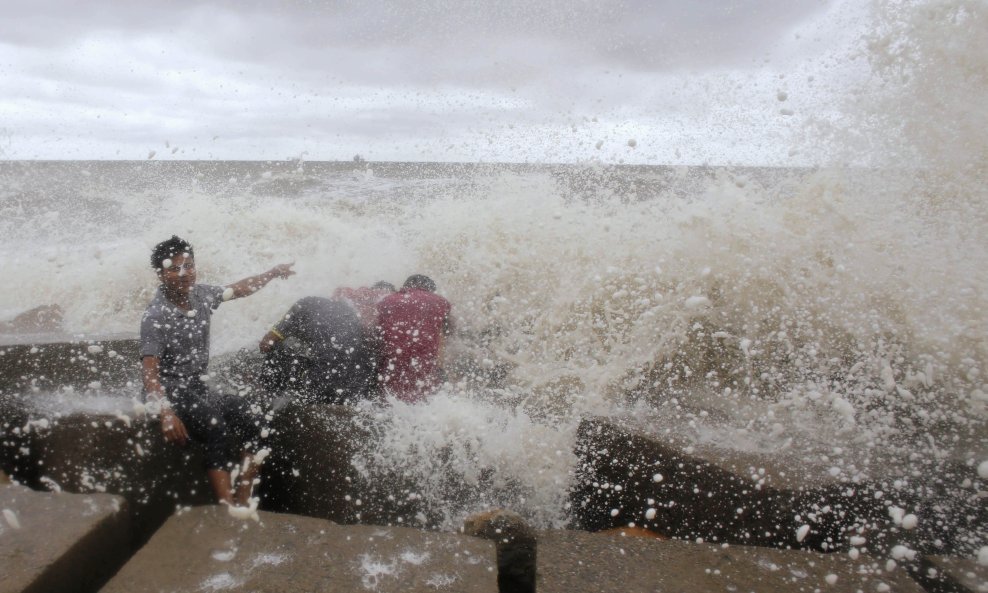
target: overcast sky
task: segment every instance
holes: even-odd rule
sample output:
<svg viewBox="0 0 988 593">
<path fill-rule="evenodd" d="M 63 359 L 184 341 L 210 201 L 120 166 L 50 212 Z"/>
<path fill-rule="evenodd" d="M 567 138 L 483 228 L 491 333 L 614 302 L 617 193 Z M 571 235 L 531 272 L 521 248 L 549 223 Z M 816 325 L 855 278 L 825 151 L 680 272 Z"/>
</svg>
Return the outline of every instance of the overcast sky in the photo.
<svg viewBox="0 0 988 593">
<path fill-rule="evenodd" d="M 156 159 L 267 159 L 348 160 L 358 153 L 371 160 L 604 162 L 797 164 L 816 158 L 799 140 L 808 121 L 835 119 L 841 98 L 860 75 L 861 66 L 846 57 L 863 32 L 860 0 L 641 0 L 357 1 L 202 1 L 34 0 L 4 3 L 0 31 L 0 157 L 22 159 Z"/>
</svg>

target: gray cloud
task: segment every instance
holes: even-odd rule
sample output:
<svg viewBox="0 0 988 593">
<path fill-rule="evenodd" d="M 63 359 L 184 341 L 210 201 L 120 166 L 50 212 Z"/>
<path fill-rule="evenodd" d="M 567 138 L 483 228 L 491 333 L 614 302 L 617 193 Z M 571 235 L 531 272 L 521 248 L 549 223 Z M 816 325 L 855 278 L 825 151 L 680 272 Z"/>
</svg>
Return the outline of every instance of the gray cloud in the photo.
<svg viewBox="0 0 988 593">
<path fill-rule="evenodd" d="M 86 142 L 102 151 L 116 139 L 129 155 L 165 138 L 182 138 L 202 152 L 246 159 L 252 155 L 225 153 L 225 147 L 279 145 L 279 155 L 293 140 L 330 143 L 337 138 L 388 146 L 433 143 L 433 153 L 447 157 L 449 142 L 489 144 L 491 138 L 511 137 L 513 143 L 544 147 L 545 153 L 562 154 L 570 147 L 585 158 L 588 138 L 574 139 L 573 129 L 590 134 L 579 122 L 598 117 L 596 128 L 624 129 L 624 122 L 651 122 L 655 125 L 707 124 L 703 115 L 722 102 L 743 104 L 737 117 L 759 123 L 778 120 L 773 75 L 762 63 L 771 54 L 781 63 L 812 46 L 809 42 L 793 45 L 793 31 L 812 26 L 830 7 L 819 1 L 746 0 L 742 2 L 618 1 L 386 2 L 382 0 L 323 2 L 190 1 L 119 3 L 113 0 L 78 2 L 44 0 L 10 6 L 0 27 L 0 106 L 16 116 L 3 125 L 15 146 L 45 146 L 46 155 L 61 143 L 85 150 Z M 203 143 L 217 134 L 228 141 Z M 655 138 L 678 137 L 656 131 Z"/>
<path fill-rule="evenodd" d="M 543 47 L 558 46 L 560 54 L 621 66 L 647 70 L 700 67 L 716 64 L 739 64 L 758 56 L 799 23 L 818 15 L 826 5 L 818 1 L 749 0 L 738 2 L 683 2 L 679 0 L 595 2 L 577 0 L 476 2 L 391 2 L 384 0 L 321 2 L 199 2 L 184 0 L 165 2 L 119 2 L 112 0 L 77 2 L 41 1 L 8 6 L 0 33 L 5 42 L 29 46 L 70 48 L 84 38 L 120 32 L 130 36 L 159 35 L 170 37 L 187 33 L 186 39 L 198 49 L 228 60 L 315 69 L 339 65 L 319 60 L 334 57 L 339 50 L 387 52 L 397 62 L 411 67 L 424 79 L 438 73 L 463 73 L 462 62 L 478 56 L 512 57 L 511 45 L 535 39 Z M 528 60 L 539 61 L 543 56 L 527 53 Z"/>
</svg>

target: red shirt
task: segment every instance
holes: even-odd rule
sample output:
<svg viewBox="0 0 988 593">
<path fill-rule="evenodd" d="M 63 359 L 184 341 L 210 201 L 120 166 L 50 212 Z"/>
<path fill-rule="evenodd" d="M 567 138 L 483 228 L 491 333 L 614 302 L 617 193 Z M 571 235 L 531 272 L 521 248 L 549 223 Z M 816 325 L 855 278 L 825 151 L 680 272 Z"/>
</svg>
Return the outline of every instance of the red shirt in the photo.
<svg viewBox="0 0 988 593">
<path fill-rule="evenodd" d="M 441 381 L 440 366 L 444 336 L 450 321 L 451 303 L 435 293 L 413 288 L 388 295 L 377 304 L 378 324 L 381 340 L 381 358 L 378 372 L 386 389 L 403 401 L 412 402 L 418 401 L 437 389 Z"/>
<path fill-rule="evenodd" d="M 352 307 L 360 319 L 362 325 L 368 329 L 376 327 L 377 317 L 376 305 L 385 293 L 366 287 L 354 288 L 340 287 L 335 290 L 333 294 L 333 299 L 342 300 Z"/>
</svg>

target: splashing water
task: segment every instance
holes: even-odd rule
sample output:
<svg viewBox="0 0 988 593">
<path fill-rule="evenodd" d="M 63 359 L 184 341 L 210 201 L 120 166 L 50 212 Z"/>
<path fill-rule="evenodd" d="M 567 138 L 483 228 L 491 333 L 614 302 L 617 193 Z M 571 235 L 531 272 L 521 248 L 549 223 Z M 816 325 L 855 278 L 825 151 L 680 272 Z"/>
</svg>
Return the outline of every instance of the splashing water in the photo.
<svg viewBox="0 0 988 593">
<path fill-rule="evenodd" d="M 836 165 L 813 169 L 399 164 L 259 163 L 0 163 L 0 255 L 9 288 L 0 295 L 0 312 L 8 316 L 40 304 L 59 303 L 70 331 L 133 331 L 157 283 L 146 262 L 152 244 L 175 233 L 194 243 L 201 282 L 227 283 L 293 259 L 299 275 L 220 309 L 213 322 L 214 355 L 253 345 L 296 298 L 386 279 L 397 284 L 414 272 L 430 274 L 453 304 L 459 332 L 449 347 L 450 383 L 425 405 L 376 408 L 381 448 L 355 465 L 388 464 L 414 476 L 424 498 L 443 502 L 442 524 L 451 529 L 468 513 L 490 506 L 510 506 L 541 526 L 564 524 L 575 428 L 585 415 L 648 416 L 655 431 L 671 431 L 689 441 L 760 451 L 802 441 L 828 447 L 866 444 L 924 457 L 953 457 L 975 466 L 988 459 L 984 438 L 988 407 L 988 308 L 988 198 L 986 194 L 988 107 L 988 8 L 979 1 L 877 4 L 874 27 L 862 47 L 874 74 L 843 108 L 854 143 L 828 123 Z M 836 472 L 853 471 L 837 454 Z"/>
</svg>

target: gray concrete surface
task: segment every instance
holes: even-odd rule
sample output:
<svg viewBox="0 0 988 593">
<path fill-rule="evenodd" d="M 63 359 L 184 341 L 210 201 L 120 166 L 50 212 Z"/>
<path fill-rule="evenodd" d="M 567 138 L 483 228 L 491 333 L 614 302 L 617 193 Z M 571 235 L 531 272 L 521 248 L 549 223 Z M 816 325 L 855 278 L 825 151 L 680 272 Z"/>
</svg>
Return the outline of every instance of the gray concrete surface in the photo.
<svg viewBox="0 0 988 593">
<path fill-rule="evenodd" d="M 171 518 L 130 562 L 102 589 L 103 593 L 128 593 L 151 590 L 175 592 L 212 591 L 290 593 L 305 591 L 336 592 L 373 591 L 382 592 L 497 592 L 495 552 L 493 543 L 463 535 L 428 532 L 405 528 L 337 525 L 325 520 L 263 512 L 258 512 L 258 521 L 231 518 L 223 506 L 199 507 Z"/>
<path fill-rule="evenodd" d="M 983 533 L 988 527 L 988 505 L 971 505 L 970 492 L 960 491 L 975 473 L 968 465 L 947 463 L 936 471 L 916 473 L 916 469 L 873 462 L 868 480 L 854 482 L 830 475 L 816 457 L 787 451 L 756 453 L 687 445 L 604 419 L 585 419 L 580 425 L 576 449 L 580 461 L 571 497 L 577 526 L 592 531 L 634 525 L 682 539 L 828 551 L 850 549 L 850 539 L 860 528 L 867 532 L 868 550 L 886 552 L 899 543 L 921 552 L 949 550 L 969 545 L 960 534 Z M 918 528 L 904 531 L 890 518 L 889 508 L 894 505 L 918 514 Z M 901 477 L 911 488 L 897 488 L 892 484 Z"/>
<path fill-rule="evenodd" d="M 29 453 L 19 461 L 17 479 L 35 488 L 76 493 L 108 493 L 120 495 L 126 499 L 131 522 L 135 548 L 146 540 L 179 506 L 213 503 L 212 492 L 205 477 L 205 469 L 201 450 L 195 444 L 181 447 L 164 442 L 157 420 L 117 414 L 76 412 L 63 416 L 29 416 L 29 431 L 21 430 L 21 449 Z"/>
<path fill-rule="evenodd" d="M 887 571 L 883 561 L 863 555 L 853 562 L 845 554 L 822 554 L 808 551 L 782 550 L 748 546 L 699 544 L 680 541 L 661 541 L 650 538 L 616 536 L 575 531 L 538 531 L 537 590 L 541 593 L 668 593 L 743 592 L 776 593 L 821 592 L 844 593 L 888 591 L 899 593 L 920 593 L 924 590 L 901 569 Z"/>
<path fill-rule="evenodd" d="M 489 540 L 495 543 L 497 551 L 498 575 L 498 582 L 500 593 L 535 593 L 537 541 L 536 533 L 521 516 L 514 512 L 502 509 L 495 509 L 490 511 L 474 514 L 464 519 L 463 530 L 464 534 Z"/>
<path fill-rule="evenodd" d="M 86 593 L 97 590 L 119 567 L 129 555 L 130 536 L 128 519 L 122 498 L 105 494 L 79 495 L 75 494 L 36 492 L 18 485 L 0 485 L 0 593 Z"/>
<path fill-rule="evenodd" d="M 988 593 L 988 566 L 979 564 L 975 559 L 943 556 L 929 556 L 925 558 L 921 575 L 928 590 L 937 593 Z"/>
<path fill-rule="evenodd" d="M 275 415 L 269 440 L 271 452 L 262 471 L 262 489 L 265 509 L 326 519 L 341 523 L 359 523 L 385 525 L 423 526 L 429 522 L 423 502 L 408 495 L 417 489 L 391 468 L 366 468 L 362 473 L 351 463 L 357 453 L 373 447 L 372 420 L 352 408 L 343 406 L 290 404 Z"/>
<path fill-rule="evenodd" d="M 0 393 L 26 393 L 54 391 L 69 387 L 76 391 L 90 390 L 101 391 L 123 388 L 129 382 L 136 384 L 139 377 L 138 342 L 136 334 L 79 335 L 56 333 L 43 334 L 0 335 Z"/>
</svg>

